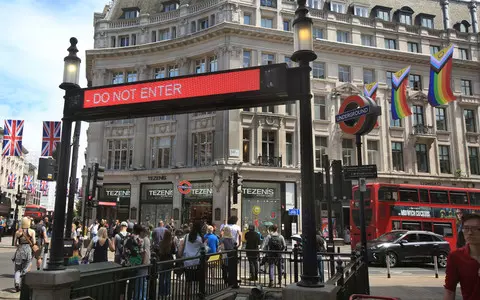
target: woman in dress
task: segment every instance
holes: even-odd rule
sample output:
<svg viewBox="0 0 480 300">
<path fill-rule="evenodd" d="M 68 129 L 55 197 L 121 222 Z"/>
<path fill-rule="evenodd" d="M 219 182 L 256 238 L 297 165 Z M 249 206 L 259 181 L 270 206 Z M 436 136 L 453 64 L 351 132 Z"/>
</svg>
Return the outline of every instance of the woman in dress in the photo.
<svg viewBox="0 0 480 300">
<path fill-rule="evenodd" d="M 21 276 L 23 276 L 30 270 L 32 258 L 32 247 L 36 242 L 35 231 L 32 229 L 30 229 L 31 224 L 31 220 L 27 217 L 22 217 L 21 228 L 16 231 L 15 236 L 15 245 L 18 246 L 13 259 L 15 266 L 15 270 L 14 281 L 16 292 L 20 291 L 21 283 Z"/>
<path fill-rule="evenodd" d="M 87 256 L 93 248 L 94 251 L 93 256 L 93 263 L 104 262 L 108 262 L 108 249 L 113 252 L 115 251 L 115 247 L 114 242 L 108 239 L 108 231 L 104 226 L 98 229 L 97 236 L 93 238 L 89 245 L 87 249 Z"/>
</svg>

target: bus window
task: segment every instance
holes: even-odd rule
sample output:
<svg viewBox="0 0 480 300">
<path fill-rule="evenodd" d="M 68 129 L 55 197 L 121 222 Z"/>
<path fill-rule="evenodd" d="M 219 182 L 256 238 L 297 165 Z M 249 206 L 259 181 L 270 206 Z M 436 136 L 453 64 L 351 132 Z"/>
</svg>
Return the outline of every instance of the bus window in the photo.
<svg viewBox="0 0 480 300">
<path fill-rule="evenodd" d="M 430 231 L 431 233 L 432 229 L 432 223 L 430 222 L 422 222 L 422 230 L 426 231 Z"/>
<path fill-rule="evenodd" d="M 378 196 L 378 200 L 381 201 L 398 201 L 398 189 L 394 187 L 380 187 L 379 189 Z"/>
<path fill-rule="evenodd" d="M 392 230 L 399 230 L 400 228 L 400 221 L 392 221 Z"/>
<path fill-rule="evenodd" d="M 370 199 L 371 189 L 369 188 L 367 188 L 367 191 L 363 193 L 364 200 L 365 206 L 365 207 L 369 207 L 370 205 Z M 360 192 L 358 189 L 354 191 L 354 193 L 355 207 L 359 207 Z"/>
<path fill-rule="evenodd" d="M 418 191 L 415 189 L 401 189 L 399 190 L 400 196 L 400 201 L 403 202 L 419 202 L 418 195 Z"/>
<path fill-rule="evenodd" d="M 419 189 L 419 198 L 420 202 L 424 203 L 428 203 L 430 202 L 429 199 L 428 190 L 426 189 Z"/>
<path fill-rule="evenodd" d="M 447 191 L 434 190 L 430 190 L 430 195 L 431 203 L 437 203 L 444 204 L 448 204 L 448 196 Z"/>
<path fill-rule="evenodd" d="M 353 209 L 351 211 L 352 217 L 354 224 L 352 224 L 358 228 L 360 228 L 360 210 L 358 209 Z M 365 209 L 365 221 L 366 226 L 372 226 L 372 209 Z"/>
<path fill-rule="evenodd" d="M 434 233 L 436 233 L 445 237 L 453 237 L 453 232 L 452 227 L 450 223 L 435 223 L 433 224 L 434 228 Z"/>
<path fill-rule="evenodd" d="M 470 195 L 470 205 L 475 206 L 480 206 L 480 193 L 471 193 L 473 192 L 469 193 Z"/>
<path fill-rule="evenodd" d="M 402 229 L 407 230 L 421 230 L 421 226 L 420 222 L 402 221 Z"/>
<path fill-rule="evenodd" d="M 468 204 L 467 192 L 461 192 L 453 191 L 455 192 L 450 192 L 450 203 L 455 204 L 469 205 Z"/>
</svg>

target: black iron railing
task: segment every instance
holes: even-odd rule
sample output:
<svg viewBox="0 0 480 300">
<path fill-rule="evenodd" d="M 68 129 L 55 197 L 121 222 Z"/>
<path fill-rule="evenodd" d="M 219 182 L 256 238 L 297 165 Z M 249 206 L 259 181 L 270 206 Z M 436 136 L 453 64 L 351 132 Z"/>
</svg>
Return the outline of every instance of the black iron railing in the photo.
<svg viewBox="0 0 480 300">
<path fill-rule="evenodd" d="M 338 260 L 336 262 L 336 272 L 334 276 L 327 281 L 328 284 L 336 285 L 341 287 L 337 294 L 337 300 L 346 300 L 350 299 L 350 296 L 354 294 L 367 294 L 367 288 L 366 277 L 367 265 L 363 262 L 363 258 L 352 253 L 350 262 L 345 265 L 345 262 Z"/>
<path fill-rule="evenodd" d="M 421 125 L 414 125 L 413 128 L 413 134 L 416 135 L 435 135 L 435 130 L 433 126 L 425 125 Z"/>
<path fill-rule="evenodd" d="M 257 164 L 261 166 L 278 167 L 282 167 L 282 157 L 268 156 L 259 156 L 258 155 Z"/>
</svg>

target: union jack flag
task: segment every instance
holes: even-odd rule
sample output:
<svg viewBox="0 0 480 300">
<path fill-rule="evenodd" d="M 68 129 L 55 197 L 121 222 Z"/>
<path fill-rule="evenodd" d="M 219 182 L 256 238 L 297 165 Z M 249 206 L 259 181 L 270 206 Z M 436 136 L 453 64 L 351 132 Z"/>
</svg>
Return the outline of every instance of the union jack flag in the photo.
<svg viewBox="0 0 480 300">
<path fill-rule="evenodd" d="M 42 191 L 42 195 L 44 196 L 48 196 L 48 191 L 49 189 L 47 181 L 44 181 L 47 183 L 46 188 Z"/>
<path fill-rule="evenodd" d="M 5 120 L 4 133 L 3 139 L 2 156 L 22 156 L 22 141 L 24 122 L 23 120 Z"/>
<path fill-rule="evenodd" d="M 41 181 L 40 182 L 40 191 L 43 191 L 48 190 L 48 182 L 43 180 Z"/>
<path fill-rule="evenodd" d="M 32 189 L 31 188 L 32 183 L 33 179 L 33 176 L 25 175 L 24 178 L 24 190 Z"/>
<path fill-rule="evenodd" d="M 7 184 L 7 188 L 10 189 L 14 189 L 15 187 L 16 179 L 16 175 L 11 172 L 8 176 L 7 179 L 8 183 Z"/>
<path fill-rule="evenodd" d="M 37 185 L 36 183 L 32 183 L 30 191 L 32 194 L 35 194 L 37 189 Z"/>
<path fill-rule="evenodd" d="M 43 121 L 43 130 L 42 147 L 41 156 L 52 156 L 55 149 L 56 149 L 57 145 L 60 141 L 61 137 L 61 122 L 53 121 Z"/>
</svg>

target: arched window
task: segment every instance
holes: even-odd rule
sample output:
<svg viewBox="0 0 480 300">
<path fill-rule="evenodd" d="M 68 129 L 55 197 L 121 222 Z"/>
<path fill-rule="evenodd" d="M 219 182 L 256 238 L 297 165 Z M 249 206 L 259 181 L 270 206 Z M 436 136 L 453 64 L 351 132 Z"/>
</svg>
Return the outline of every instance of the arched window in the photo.
<svg viewBox="0 0 480 300">
<path fill-rule="evenodd" d="M 465 20 L 461 20 L 463 21 L 457 23 L 452 27 L 456 30 L 463 33 L 468 33 L 469 31 L 470 26 L 471 26 L 469 22 Z"/>
</svg>

